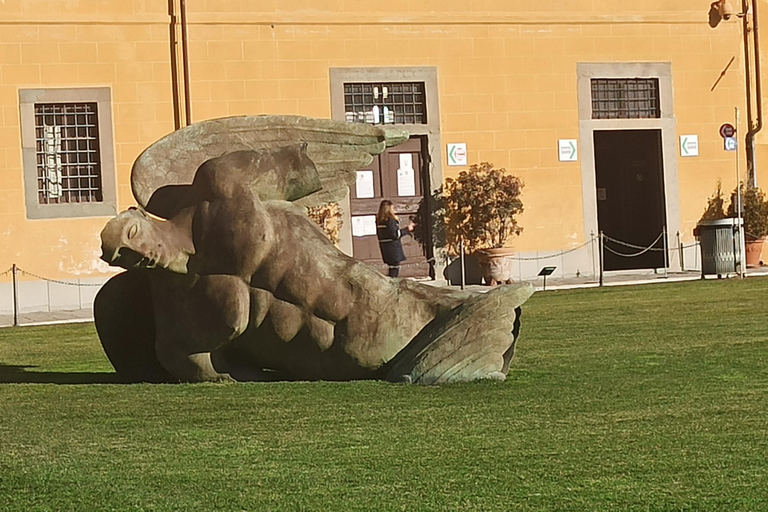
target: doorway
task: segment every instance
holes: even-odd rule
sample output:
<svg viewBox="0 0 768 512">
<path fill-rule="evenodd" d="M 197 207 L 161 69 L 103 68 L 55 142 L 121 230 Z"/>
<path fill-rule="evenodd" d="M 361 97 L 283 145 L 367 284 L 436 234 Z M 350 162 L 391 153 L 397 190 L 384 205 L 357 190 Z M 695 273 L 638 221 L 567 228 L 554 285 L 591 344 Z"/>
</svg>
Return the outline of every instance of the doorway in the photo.
<svg viewBox="0 0 768 512">
<path fill-rule="evenodd" d="M 425 166 L 428 159 L 423 156 L 427 154 L 427 141 L 425 136 L 412 136 L 408 141 L 392 148 L 388 148 L 381 154 L 375 157 L 369 166 L 357 172 L 357 181 L 350 194 L 353 256 L 387 274 L 388 266 L 383 263 L 375 228 L 375 217 L 381 201 L 386 199 L 391 201 L 400 219 L 400 228 L 406 227 L 411 217 L 415 215 L 426 191 L 431 190 Z M 404 236 L 401 240 L 406 259 L 401 268 L 400 277 L 426 278 L 430 276 L 431 242 L 424 248 L 410 236 Z"/>
<path fill-rule="evenodd" d="M 666 242 L 662 234 L 666 225 L 664 178 L 662 144 L 662 129 L 644 130 L 597 130 L 593 132 L 597 204 L 598 228 L 605 236 L 603 270 L 655 269 L 667 267 L 667 258 L 664 249 Z"/>
</svg>

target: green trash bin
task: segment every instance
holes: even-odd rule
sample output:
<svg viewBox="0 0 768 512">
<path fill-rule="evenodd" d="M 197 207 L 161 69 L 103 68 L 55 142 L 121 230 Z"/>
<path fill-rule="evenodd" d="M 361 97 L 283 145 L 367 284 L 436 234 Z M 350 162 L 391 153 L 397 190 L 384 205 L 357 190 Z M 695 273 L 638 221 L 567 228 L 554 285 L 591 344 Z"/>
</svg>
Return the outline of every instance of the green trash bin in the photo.
<svg viewBox="0 0 768 512">
<path fill-rule="evenodd" d="M 727 218 L 722 220 L 701 221 L 697 224 L 694 234 L 698 239 L 700 244 L 702 267 L 702 277 L 706 275 L 718 275 L 718 277 L 726 276 L 733 273 L 741 273 L 741 254 L 740 231 L 739 226 L 743 225 L 743 219 Z"/>
</svg>

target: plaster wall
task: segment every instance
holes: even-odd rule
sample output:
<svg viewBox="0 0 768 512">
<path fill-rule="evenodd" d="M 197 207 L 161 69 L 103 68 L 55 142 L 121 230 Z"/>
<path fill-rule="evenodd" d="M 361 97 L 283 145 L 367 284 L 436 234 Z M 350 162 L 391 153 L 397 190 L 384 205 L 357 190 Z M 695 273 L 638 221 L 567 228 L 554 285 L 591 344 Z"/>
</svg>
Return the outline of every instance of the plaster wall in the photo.
<svg viewBox="0 0 768 512">
<path fill-rule="evenodd" d="M 683 241 L 692 241 L 692 230 L 719 178 L 729 191 L 735 178 L 735 156 L 724 151 L 717 127 L 733 120 L 735 106 L 744 111 L 744 78 L 741 24 L 732 20 L 713 28 L 707 23 L 709 3 L 696 0 L 623 2 L 584 0 L 545 2 L 531 1 L 394 0 L 384 3 L 331 0 L 206 0 L 187 3 L 192 122 L 229 115 L 284 114 L 331 117 L 330 68 L 436 68 L 439 114 L 440 153 L 448 143 L 466 142 L 469 163 L 487 161 L 523 177 L 525 211 L 520 220 L 525 232 L 511 243 L 524 255 L 546 254 L 575 249 L 590 239 L 585 227 L 582 162 L 558 162 L 557 139 L 577 139 L 582 150 L 577 79 L 578 64 L 614 62 L 669 63 L 674 99 L 674 133 L 699 135 L 699 157 L 681 158 L 675 139 L 667 147 L 677 168 L 678 195 L 679 229 Z M 25 217 L 19 118 L 20 88 L 110 87 L 118 206 L 122 209 L 134 204 L 129 185 L 130 166 L 146 146 L 174 129 L 168 2 L 136 0 L 121 2 L 24 0 L 0 3 L 0 273 L 12 263 L 40 275 L 56 279 L 106 275 L 109 271 L 99 260 L 98 234 L 106 217 L 32 220 Z M 562 263 L 568 274 L 592 267 L 591 251 L 582 249 L 583 259 Z M 441 153 L 439 175 L 450 178 L 464 168 L 447 165 Z M 747 132 L 743 114 L 738 133 Z"/>
</svg>

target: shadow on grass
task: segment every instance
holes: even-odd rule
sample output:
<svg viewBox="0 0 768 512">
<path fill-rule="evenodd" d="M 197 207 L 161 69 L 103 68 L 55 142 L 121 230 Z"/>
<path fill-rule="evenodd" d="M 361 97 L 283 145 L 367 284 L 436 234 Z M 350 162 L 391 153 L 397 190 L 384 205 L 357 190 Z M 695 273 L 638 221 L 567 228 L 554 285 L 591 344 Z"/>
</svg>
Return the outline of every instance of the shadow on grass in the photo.
<svg viewBox="0 0 768 512">
<path fill-rule="evenodd" d="M 0 383 L 42 383 L 65 384 L 111 384 L 123 382 L 116 373 L 64 372 L 56 372 L 34 371 L 35 366 L 9 365 L 0 363 Z"/>
</svg>

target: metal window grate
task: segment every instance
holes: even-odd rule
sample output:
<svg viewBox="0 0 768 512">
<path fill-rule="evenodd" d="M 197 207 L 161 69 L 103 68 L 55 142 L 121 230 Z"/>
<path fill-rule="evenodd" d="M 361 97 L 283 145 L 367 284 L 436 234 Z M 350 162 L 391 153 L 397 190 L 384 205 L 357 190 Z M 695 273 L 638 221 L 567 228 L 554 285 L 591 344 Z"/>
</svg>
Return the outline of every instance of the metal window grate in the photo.
<svg viewBox="0 0 768 512">
<path fill-rule="evenodd" d="M 427 118 L 424 82 L 391 82 L 387 83 L 344 83 L 344 95 L 346 118 L 347 122 L 378 124 L 427 124 Z"/>
<path fill-rule="evenodd" d="M 623 119 L 660 118 L 659 83 L 658 78 L 624 78 L 620 79 L 591 79 L 592 113 L 592 119 Z"/>
<path fill-rule="evenodd" d="M 97 103 L 49 103 L 35 104 L 36 155 L 37 167 L 38 199 L 40 204 L 99 202 L 103 201 L 98 131 Z"/>
</svg>

